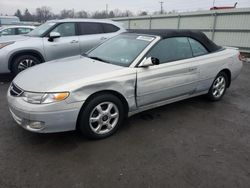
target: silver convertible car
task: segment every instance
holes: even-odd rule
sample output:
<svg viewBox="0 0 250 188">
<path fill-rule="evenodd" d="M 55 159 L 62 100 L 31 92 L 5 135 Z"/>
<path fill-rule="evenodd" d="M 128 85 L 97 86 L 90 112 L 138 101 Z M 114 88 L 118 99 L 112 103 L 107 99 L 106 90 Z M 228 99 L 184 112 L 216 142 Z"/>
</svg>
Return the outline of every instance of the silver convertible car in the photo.
<svg viewBox="0 0 250 188">
<path fill-rule="evenodd" d="M 177 101 L 200 95 L 206 94 L 213 102 L 221 99 L 233 80 L 239 75 L 242 68 L 241 57 L 237 49 L 218 46 L 208 39 L 203 33 L 189 30 L 142 30 L 124 33 L 112 38 L 83 55 L 53 61 L 33 67 L 20 73 L 12 82 L 7 95 L 10 111 L 15 121 L 24 128 L 30 131 L 43 133 L 79 130 L 86 136 L 90 138 L 104 138 L 113 134 L 121 124 L 126 116 L 130 116 L 136 113 Z"/>
</svg>

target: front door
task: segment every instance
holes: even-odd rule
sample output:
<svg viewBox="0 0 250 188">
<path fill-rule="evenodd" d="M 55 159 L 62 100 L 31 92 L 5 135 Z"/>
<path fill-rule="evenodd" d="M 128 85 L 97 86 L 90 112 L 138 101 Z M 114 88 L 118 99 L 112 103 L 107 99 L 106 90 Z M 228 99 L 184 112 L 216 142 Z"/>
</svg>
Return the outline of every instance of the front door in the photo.
<svg viewBox="0 0 250 188">
<path fill-rule="evenodd" d="M 61 23 L 63 24 L 59 24 L 56 28 L 51 31 L 60 33 L 61 37 L 57 38 L 56 38 L 52 41 L 48 41 L 48 37 L 43 38 L 44 49 L 46 57 L 46 61 L 72 56 L 81 54 L 80 53 L 79 38 L 80 37 L 76 35 L 76 24 L 74 23 Z"/>
<path fill-rule="evenodd" d="M 192 64 L 192 59 L 193 55 L 187 38 L 183 37 L 179 37 L 175 38 L 171 38 L 160 41 L 148 54 L 147 57 L 155 57 L 160 60 L 160 64 L 145 68 L 137 68 L 137 104 L 139 107 L 179 97 L 190 95 L 194 93 L 197 87 L 199 78 L 199 70 L 196 64 Z"/>
</svg>

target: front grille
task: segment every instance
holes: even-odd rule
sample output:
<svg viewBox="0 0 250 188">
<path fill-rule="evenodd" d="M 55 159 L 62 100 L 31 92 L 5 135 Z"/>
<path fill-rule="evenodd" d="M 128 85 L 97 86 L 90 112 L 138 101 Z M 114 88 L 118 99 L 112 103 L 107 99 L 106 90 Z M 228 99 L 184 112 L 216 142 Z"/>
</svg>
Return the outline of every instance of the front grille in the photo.
<svg viewBox="0 0 250 188">
<path fill-rule="evenodd" d="M 10 95 L 13 96 L 17 97 L 22 95 L 23 91 L 22 89 L 21 89 L 13 83 L 12 83 L 10 87 Z"/>
</svg>

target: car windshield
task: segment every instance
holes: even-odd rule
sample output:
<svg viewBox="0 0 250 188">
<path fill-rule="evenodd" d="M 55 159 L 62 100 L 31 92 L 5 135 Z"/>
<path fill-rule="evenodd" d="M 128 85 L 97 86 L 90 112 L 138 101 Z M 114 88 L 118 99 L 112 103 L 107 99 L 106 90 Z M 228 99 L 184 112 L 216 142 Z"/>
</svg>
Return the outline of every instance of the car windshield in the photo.
<svg viewBox="0 0 250 188">
<path fill-rule="evenodd" d="M 32 31 L 27 34 L 27 36 L 40 37 L 41 37 L 52 27 L 57 23 L 54 22 L 47 22 L 43 24 L 36 28 Z"/>
<path fill-rule="evenodd" d="M 90 58 L 103 61 L 104 62 L 113 64 L 121 66 L 128 67 L 138 56 L 155 38 L 150 36 L 142 36 L 135 34 L 122 34 L 109 40 L 105 42 L 85 55 L 86 55 Z"/>
</svg>

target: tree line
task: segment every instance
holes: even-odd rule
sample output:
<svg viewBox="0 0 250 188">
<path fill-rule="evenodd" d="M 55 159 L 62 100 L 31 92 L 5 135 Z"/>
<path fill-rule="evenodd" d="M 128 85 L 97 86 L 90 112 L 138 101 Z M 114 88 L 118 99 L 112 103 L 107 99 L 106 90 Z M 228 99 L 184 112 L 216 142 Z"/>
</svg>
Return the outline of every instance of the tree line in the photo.
<svg viewBox="0 0 250 188">
<path fill-rule="evenodd" d="M 34 13 L 29 12 L 29 10 L 25 9 L 23 13 L 20 9 L 17 9 L 17 10 L 14 15 L 20 18 L 21 21 L 29 21 L 38 22 L 42 23 L 47 21 L 48 20 L 54 19 L 73 18 L 95 18 L 99 19 L 104 18 L 125 17 L 133 16 L 137 15 L 128 10 L 122 11 L 118 9 L 113 10 L 106 12 L 108 11 L 102 11 L 88 12 L 83 10 L 81 11 L 74 11 L 74 9 L 66 10 L 68 9 L 61 10 L 60 13 L 56 14 L 53 13 L 51 8 L 46 6 L 42 6 L 44 7 L 36 8 L 36 9 Z M 137 14 L 139 16 L 148 15 L 148 11 L 143 11 Z"/>
</svg>

